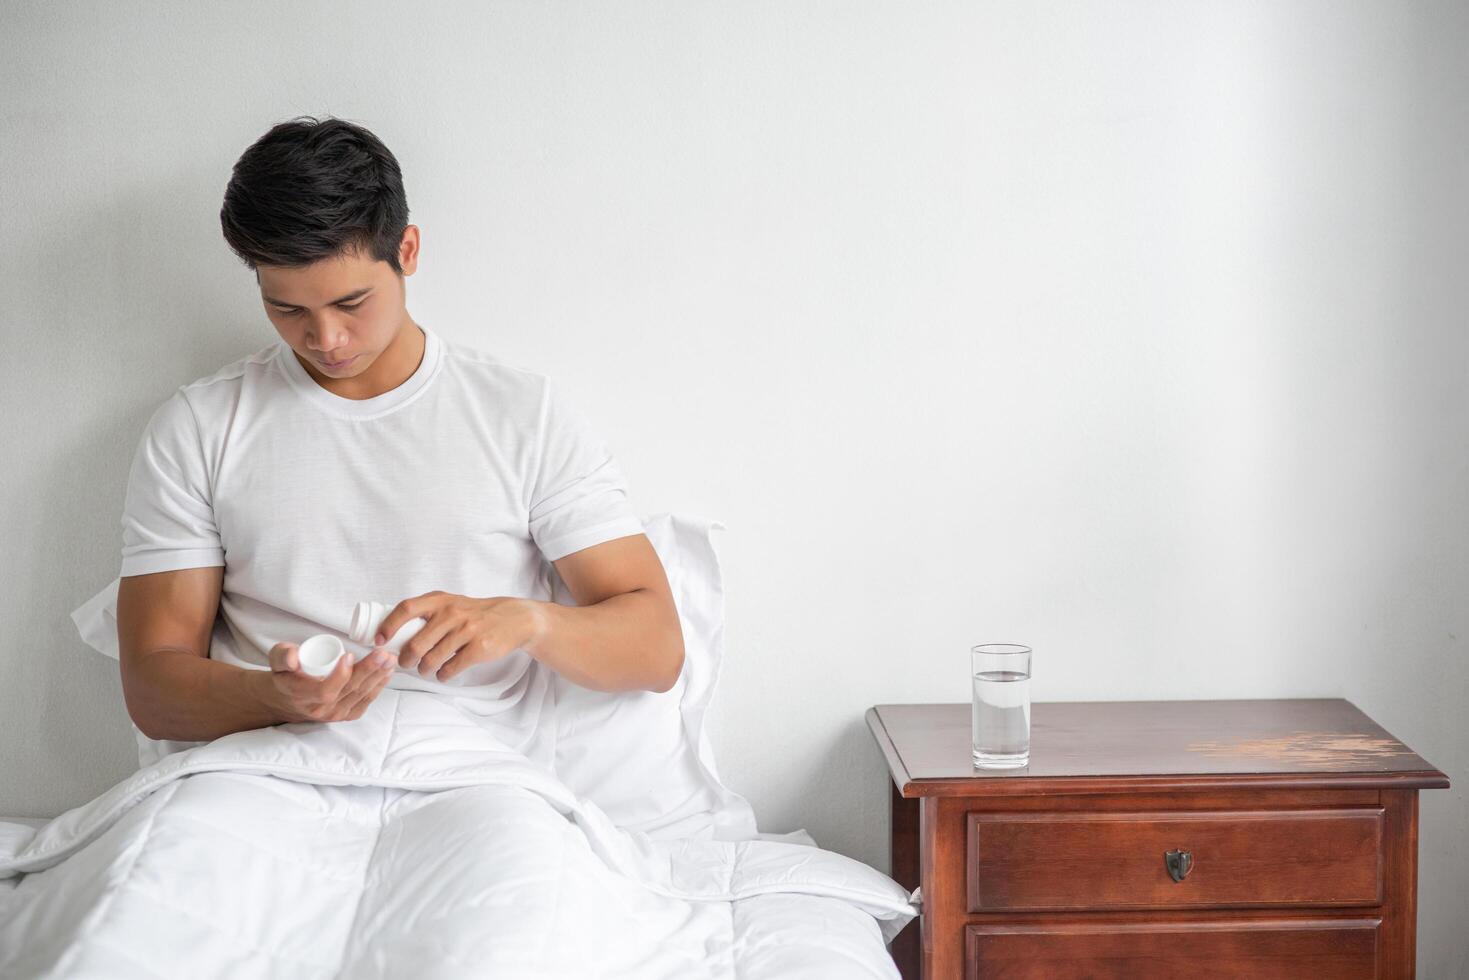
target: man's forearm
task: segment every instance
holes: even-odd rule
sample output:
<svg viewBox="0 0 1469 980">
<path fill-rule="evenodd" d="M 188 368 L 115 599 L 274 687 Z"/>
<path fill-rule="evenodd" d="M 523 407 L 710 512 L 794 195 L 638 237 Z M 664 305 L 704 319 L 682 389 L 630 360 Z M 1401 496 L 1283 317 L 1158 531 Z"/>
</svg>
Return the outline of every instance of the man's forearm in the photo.
<svg viewBox="0 0 1469 980">
<path fill-rule="evenodd" d="M 541 623 L 539 634 L 527 651 L 572 682 L 588 688 L 605 691 L 638 690 L 666 691 L 674 685 L 683 664 L 684 642 L 676 611 L 667 597 L 642 589 L 613 596 L 589 606 L 568 606 L 557 603 L 534 601 Z"/>
<path fill-rule="evenodd" d="M 238 731 L 265 727 L 283 720 L 269 699 L 270 679 L 268 671 L 253 670 L 204 658 L 183 650 L 157 650 L 135 657 L 123 674 L 125 700 L 130 714 L 141 731 L 150 738 L 189 741 L 205 741 Z"/>
</svg>

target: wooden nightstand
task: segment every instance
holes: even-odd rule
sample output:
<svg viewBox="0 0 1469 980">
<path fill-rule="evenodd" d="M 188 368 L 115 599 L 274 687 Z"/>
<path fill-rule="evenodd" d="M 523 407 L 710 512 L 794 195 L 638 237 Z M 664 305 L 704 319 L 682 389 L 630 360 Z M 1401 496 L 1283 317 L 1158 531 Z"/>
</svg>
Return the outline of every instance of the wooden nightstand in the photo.
<svg viewBox="0 0 1469 980">
<path fill-rule="evenodd" d="M 1448 778 L 1343 699 L 1034 703 L 1030 766 L 1006 771 L 975 770 L 970 760 L 970 704 L 878 705 L 866 717 L 892 773 L 892 876 L 907 888 L 921 887 L 921 915 L 891 946 L 905 977 L 1025 980 L 1148 980 L 1240 977 L 1255 980 L 1413 978 L 1415 953 L 1418 790 L 1449 787 Z"/>
</svg>

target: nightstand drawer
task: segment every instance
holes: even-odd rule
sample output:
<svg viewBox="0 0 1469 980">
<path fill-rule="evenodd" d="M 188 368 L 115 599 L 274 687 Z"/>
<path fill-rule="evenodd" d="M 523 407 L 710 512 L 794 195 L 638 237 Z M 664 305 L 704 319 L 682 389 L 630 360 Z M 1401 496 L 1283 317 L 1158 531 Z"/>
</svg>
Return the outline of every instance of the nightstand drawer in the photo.
<svg viewBox="0 0 1469 980">
<path fill-rule="evenodd" d="M 1239 977 L 1254 980 L 1294 980 L 1329 977 L 1333 980 L 1375 980 L 1379 975 L 1379 919 L 1279 919 L 1223 922 L 1113 923 L 1061 922 L 1031 925 L 970 925 L 965 928 L 965 972 L 968 980 L 1001 977 L 1011 980 L 1189 980 L 1201 977 Z"/>
<path fill-rule="evenodd" d="M 1303 906 L 1310 907 L 1376 906 L 1382 903 L 1383 809 L 1376 807 L 1297 810 L 1114 812 L 968 813 L 967 818 L 967 891 L 969 912 Z"/>
</svg>

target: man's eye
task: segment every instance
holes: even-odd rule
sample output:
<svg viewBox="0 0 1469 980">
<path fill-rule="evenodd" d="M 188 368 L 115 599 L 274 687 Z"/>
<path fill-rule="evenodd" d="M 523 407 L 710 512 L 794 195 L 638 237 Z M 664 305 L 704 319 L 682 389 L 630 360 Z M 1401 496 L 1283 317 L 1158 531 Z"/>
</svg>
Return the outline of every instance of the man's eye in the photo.
<svg viewBox="0 0 1469 980">
<path fill-rule="evenodd" d="M 365 303 L 365 300 L 352 304 L 338 304 L 338 309 L 349 310 L 355 310 Z M 294 316 L 298 315 L 303 311 L 299 309 L 279 310 L 282 315 Z"/>
</svg>

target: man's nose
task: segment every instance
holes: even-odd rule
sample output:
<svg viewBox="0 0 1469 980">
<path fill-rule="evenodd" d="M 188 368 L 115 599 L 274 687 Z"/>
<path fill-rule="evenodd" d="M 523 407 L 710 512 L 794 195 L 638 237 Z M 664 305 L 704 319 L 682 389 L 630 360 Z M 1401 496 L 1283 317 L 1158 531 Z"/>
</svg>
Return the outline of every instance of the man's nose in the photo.
<svg viewBox="0 0 1469 980">
<path fill-rule="evenodd" d="M 326 352 L 337 350 L 344 346 L 347 340 L 346 332 L 327 322 L 314 323 L 308 332 L 306 343 L 310 348 Z"/>
</svg>

